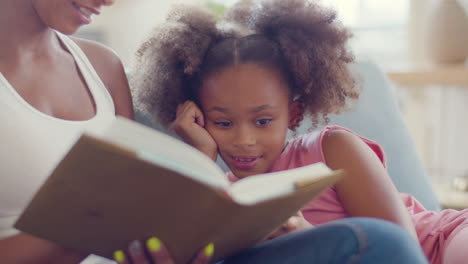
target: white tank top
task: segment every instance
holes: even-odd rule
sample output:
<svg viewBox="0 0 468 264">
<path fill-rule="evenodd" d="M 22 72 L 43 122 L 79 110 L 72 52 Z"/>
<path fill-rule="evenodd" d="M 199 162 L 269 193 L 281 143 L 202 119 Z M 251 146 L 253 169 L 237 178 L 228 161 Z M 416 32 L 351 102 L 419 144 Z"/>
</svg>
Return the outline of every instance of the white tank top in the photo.
<svg viewBox="0 0 468 264">
<path fill-rule="evenodd" d="M 0 72 L 0 120 L 1 124 L 0 131 L 0 239 L 18 233 L 12 226 L 32 197 L 63 156 L 75 141 L 84 129 L 99 129 L 115 117 L 115 111 L 113 101 L 110 95 L 82 50 L 68 37 L 57 32 L 58 37 L 73 56 L 79 70 L 82 74 L 96 106 L 96 115 L 91 119 L 84 121 L 74 121 L 59 119 L 43 113 L 31 106 L 21 97 Z"/>
</svg>

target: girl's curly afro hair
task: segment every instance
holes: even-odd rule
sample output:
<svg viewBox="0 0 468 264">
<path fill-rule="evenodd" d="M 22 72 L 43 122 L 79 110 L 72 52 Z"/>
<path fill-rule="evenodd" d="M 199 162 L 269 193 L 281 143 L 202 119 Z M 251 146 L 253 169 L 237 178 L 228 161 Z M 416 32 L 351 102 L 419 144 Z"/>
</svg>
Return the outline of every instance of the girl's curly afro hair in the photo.
<svg viewBox="0 0 468 264">
<path fill-rule="evenodd" d="M 252 62 L 278 71 L 290 85 L 291 98 L 300 100 L 305 114 L 310 116 L 314 126 L 323 121 L 328 122 L 327 114 L 338 113 L 348 106 L 349 100 L 358 99 L 359 89 L 347 65 L 355 59 L 345 44 L 352 34 L 336 19 L 336 12 L 321 6 L 316 1 L 298 0 L 268 0 L 262 1 L 244 0 L 232 7 L 221 21 L 216 21 L 215 16 L 203 8 L 191 6 L 176 6 L 169 14 L 166 22 L 156 27 L 151 36 L 140 48 L 137 55 L 137 63 L 132 75 L 131 82 L 137 106 L 150 114 L 164 126 L 168 126 L 175 118 L 177 105 L 187 100 L 197 101 L 197 90 L 207 75 L 233 65 Z"/>
</svg>

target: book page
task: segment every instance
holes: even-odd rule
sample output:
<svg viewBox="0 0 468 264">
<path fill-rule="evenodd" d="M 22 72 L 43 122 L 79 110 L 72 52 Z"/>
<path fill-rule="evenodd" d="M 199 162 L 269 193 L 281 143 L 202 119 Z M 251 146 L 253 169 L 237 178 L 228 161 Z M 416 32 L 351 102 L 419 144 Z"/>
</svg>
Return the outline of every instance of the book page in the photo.
<svg viewBox="0 0 468 264">
<path fill-rule="evenodd" d="M 315 180 L 319 181 L 319 180 L 329 176 L 334 172 L 323 163 L 317 163 L 293 169 L 282 171 L 256 175 L 242 179 L 232 185 L 229 189 L 229 193 L 233 198 L 236 201 L 242 204 L 249 205 L 291 193 L 295 191 L 295 183 L 300 181 L 307 180 L 311 183 Z"/>
<path fill-rule="evenodd" d="M 230 184 L 221 168 L 207 156 L 201 152 L 187 144 L 177 139 L 145 126 L 138 123 L 118 116 L 107 129 L 100 131 L 87 131 L 87 134 L 128 149 L 136 153 L 138 157 L 144 160 L 178 172 L 194 179 L 200 181 L 216 188 L 226 189 Z"/>
</svg>

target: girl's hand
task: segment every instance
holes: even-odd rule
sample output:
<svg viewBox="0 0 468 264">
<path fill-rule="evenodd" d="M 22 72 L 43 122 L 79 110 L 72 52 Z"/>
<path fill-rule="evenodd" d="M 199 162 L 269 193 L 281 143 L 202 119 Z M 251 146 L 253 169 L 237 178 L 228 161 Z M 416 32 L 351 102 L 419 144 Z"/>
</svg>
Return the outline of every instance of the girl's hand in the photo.
<svg viewBox="0 0 468 264">
<path fill-rule="evenodd" d="M 313 227 L 313 225 L 308 222 L 303 216 L 302 212 L 300 211 L 299 211 L 291 217 L 279 228 L 272 234 L 268 237 L 268 239 L 272 239 L 288 233 L 298 231 L 304 229 Z"/>
<path fill-rule="evenodd" d="M 187 143 L 209 156 L 212 160 L 216 160 L 217 154 L 217 146 L 214 140 L 205 128 L 205 122 L 204 117 L 202 112 L 194 102 L 190 101 L 187 101 L 177 107 L 176 119 L 171 125 L 171 127 L 175 132 L 178 135 Z"/>
<path fill-rule="evenodd" d="M 156 264 L 175 264 L 175 262 L 169 253 L 167 249 L 158 238 L 152 237 L 146 241 L 146 245 L 145 249 L 140 241 L 134 241 L 130 243 L 128 250 L 129 254 L 129 259 L 121 250 L 114 252 L 114 258 L 117 263 L 122 264 L 147 264 L 151 263 Z M 210 243 L 203 249 L 199 251 L 190 264 L 205 264 L 209 263 L 214 252 L 214 245 Z"/>
</svg>

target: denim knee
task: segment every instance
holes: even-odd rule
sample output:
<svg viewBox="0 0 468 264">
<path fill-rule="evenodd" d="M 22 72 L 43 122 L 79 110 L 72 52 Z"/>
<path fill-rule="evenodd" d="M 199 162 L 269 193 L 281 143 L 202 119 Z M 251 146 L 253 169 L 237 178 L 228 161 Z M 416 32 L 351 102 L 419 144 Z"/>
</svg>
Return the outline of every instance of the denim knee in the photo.
<svg viewBox="0 0 468 264">
<path fill-rule="evenodd" d="M 346 218 L 303 231 L 291 233 L 269 241 L 241 253 L 222 262 L 224 264 L 256 264 L 260 263 L 277 264 L 299 264 L 306 263 L 349 264 L 354 263 L 367 264 L 374 263 L 385 264 L 396 263 L 403 264 L 407 263 L 416 264 L 427 262 L 417 241 L 401 228 L 394 224 L 386 221 L 369 218 Z"/>
<path fill-rule="evenodd" d="M 318 263 L 336 264 L 353 263 L 349 260 L 355 259 L 361 251 L 359 240 L 355 234 L 354 229 L 347 224 L 333 223 L 302 231 L 290 233 L 266 242 L 256 247 L 247 250 L 222 262 L 224 264 L 255 264 L 259 263 L 278 264 L 289 263 L 287 264 Z"/>
<path fill-rule="evenodd" d="M 373 218 L 357 217 L 355 218 L 349 218 L 337 221 L 336 224 L 346 225 L 352 230 L 358 241 L 360 252 L 351 263 L 371 263 L 379 258 L 379 263 L 429 263 L 420 246 L 419 242 L 401 227 L 391 222 Z"/>
</svg>

